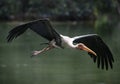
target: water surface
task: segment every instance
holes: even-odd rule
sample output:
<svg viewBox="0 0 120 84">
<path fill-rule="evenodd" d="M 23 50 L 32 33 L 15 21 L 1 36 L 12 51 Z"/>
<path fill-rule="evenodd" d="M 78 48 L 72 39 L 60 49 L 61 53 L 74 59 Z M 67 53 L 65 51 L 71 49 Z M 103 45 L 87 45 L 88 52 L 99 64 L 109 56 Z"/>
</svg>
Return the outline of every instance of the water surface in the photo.
<svg viewBox="0 0 120 84">
<path fill-rule="evenodd" d="M 8 23 L 0 23 L 0 84 L 119 84 L 120 82 L 120 53 L 120 25 L 118 24 L 111 28 L 109 26 L 105 26 L 109 28 L 105 29 L 101 29 L 103 28 L 98 29 L 93 25 L 86 23 L 85 24 L 81 23 L 73 23 L 69 22 L 65 23 L 61 23 L 53 22 L 52 24 L 58 32 L 65 35 L 74 36 L 93 33 L 97 33 L 100 35 L 110 48 L 114 56 L 115 61 L 113 69 L 109 69 L 108 71 L 104 70 L 98 69 L 96 63 L 95 65 L 89 55 L 85 52 L 77 50 L 69 49 L 54 49 L 52 50 L 37 56 L 38 57 L 30 58 L 32 51 L 41 49 L 46 46 L 44 45 L 40 45 L 40 43 L 47 42 L 47 40 L 46 40 L 30 30 L 29 30 L 11 43 L 7 43 L 6 41 L 6 37 L 8 33 L 8 31 L 14 27 L 16 25 L 21 24 L 14 22 L 10 23 L 6 22 Z"/>
</svg>

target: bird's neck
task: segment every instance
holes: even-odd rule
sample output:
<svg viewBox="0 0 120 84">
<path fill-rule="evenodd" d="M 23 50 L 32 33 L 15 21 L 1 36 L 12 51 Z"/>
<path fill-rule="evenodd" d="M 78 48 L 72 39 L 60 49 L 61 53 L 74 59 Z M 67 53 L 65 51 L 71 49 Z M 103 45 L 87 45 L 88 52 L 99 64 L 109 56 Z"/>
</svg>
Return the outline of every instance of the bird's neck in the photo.
<svg viewBox="0 0 120 84">
<path fill-rule="evenodd" d="M 62 45 L 66 47 L 76 48 L 75 47 L 75 45 L 73 45 L 73 39 L 67 36 L 61 35 L 60 35 L 62 39 Z"/>
</svg>

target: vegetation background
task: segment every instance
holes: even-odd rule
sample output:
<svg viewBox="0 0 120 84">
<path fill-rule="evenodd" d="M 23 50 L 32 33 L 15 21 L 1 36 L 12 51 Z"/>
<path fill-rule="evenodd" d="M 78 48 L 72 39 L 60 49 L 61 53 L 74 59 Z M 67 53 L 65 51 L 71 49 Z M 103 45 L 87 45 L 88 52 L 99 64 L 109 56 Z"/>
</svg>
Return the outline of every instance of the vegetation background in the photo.
<svg viewBox="0 0 120 84">
<path fill-rule="evenodd" d="M 34 19 L 45 18 L 45 17 L 49 18 L 53 20 L 62 21 L 72 21 L 91 20 L 95 20 L 104 15 L 110 16 L 111 17 L 113 15 L 119 16 L 120 12 L 120 1 L 118 0 L 0 0 L 0 20 L 29 20 Z"/>
</svg>

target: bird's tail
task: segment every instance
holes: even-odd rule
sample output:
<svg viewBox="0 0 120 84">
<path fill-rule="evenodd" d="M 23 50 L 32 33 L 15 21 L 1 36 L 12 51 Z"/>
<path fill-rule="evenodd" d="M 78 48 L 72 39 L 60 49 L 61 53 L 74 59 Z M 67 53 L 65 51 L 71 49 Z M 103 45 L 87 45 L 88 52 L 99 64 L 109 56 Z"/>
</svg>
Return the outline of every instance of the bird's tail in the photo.
<svg viewBox="0 0 120 84">
<path fill-rule="evenodd" d="M 25 25 L 21 25 L 16 27 L 10 31 L 8 36 L 7 37 L 7 42 L 10 42 L 15 38 L 22 34 L 29 28 L 28 25 L 24 24 Z"/>
</svg>

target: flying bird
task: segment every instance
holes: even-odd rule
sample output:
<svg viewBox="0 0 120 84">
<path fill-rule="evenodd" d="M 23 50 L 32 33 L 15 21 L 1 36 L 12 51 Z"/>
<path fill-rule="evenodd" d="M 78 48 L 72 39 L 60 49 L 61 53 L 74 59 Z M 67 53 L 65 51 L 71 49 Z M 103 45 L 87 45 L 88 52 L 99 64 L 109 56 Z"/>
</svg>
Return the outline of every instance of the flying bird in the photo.
<svg viewBox="0 0 120 84">
<path fill-rule="evenodd" d="M 113 68 L 113 64 L 114 60 L 113 56 L 109 48 L 108 47 L 101 38 L 101 37 L 96 34 L 90 34 L 86 35 L 76 36 L 72 38 L 68 36 L 63 36 L 65 35 L 60 34 L 54 29 L 53 28 L 48 19 L 38 19 L 40 20 L 36 20 L 20 25 L 19 25 L 12 29 L 9 33 L 7 37 L 7 41 L 10 42 L 14 39 L 22 34 L 28 29 L 30 29 L 38 34 L 44 38 L 48 40 L 48 43 L 44 43 L 48 45 L 47 47 L 43 48 L 43 49 L 38 51 L 34 51 L 32 56 L 35 56 L 46 51 L 50 50 L 54 48 L 59 48 L 63 49 L 67 47 L 72 48 L 78 50 L 82 50 L 87 52 L 93 60 L 95 64 L 96 63 L 97 63 L 97 67 L 99 68 L 108 70 L 109 66 L 111 68 Z"/>
</svg>

